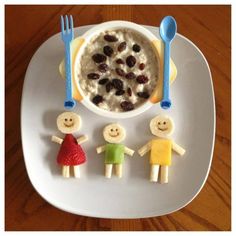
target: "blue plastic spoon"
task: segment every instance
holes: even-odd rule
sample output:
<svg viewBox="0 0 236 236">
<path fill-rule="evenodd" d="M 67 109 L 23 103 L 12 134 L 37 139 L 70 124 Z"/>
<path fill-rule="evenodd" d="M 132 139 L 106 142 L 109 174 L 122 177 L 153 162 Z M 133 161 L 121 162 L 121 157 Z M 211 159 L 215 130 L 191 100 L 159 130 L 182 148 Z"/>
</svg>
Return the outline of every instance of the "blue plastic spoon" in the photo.
<svg viewBox="0 0 236 236">
<path fill-rule="evenodd" d="M 163 91 L 163 97 L 161 102 L 161 106 L 163 109 L 167 109 L 171 107 L 171 101 L 169 97 L 169 89 L 170 69 L 170 46 L 171 42 L 175 36 L 177 29 L 177 25 L 175 19 L 171 16 L 167 16 L 162 19 L 160 26 L 160 35 L 164 43 L 164 72 Z"/>
</svg>

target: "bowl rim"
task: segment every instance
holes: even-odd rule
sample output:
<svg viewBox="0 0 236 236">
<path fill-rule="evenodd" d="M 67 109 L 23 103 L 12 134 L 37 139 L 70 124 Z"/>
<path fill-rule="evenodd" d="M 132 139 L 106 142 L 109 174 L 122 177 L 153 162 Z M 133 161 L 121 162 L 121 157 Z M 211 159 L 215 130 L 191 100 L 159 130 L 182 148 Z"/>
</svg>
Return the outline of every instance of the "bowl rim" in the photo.
<svg viewBox="0 0 236 236">
<path fill-rule="evenodd" d="M 120 29 L 120 28 L 133 30 L 139 33 L 145 38 L 151 42 L 158 39 L 154 34 L 147 29 L 142 26 L 132 22 L 119 20 L 114 20 L 116 21 L 109 21 L 101 23 L 94 26 L 88 30 L 81 36 L 84 40 L 84 42 L 81 46 L 79 51 L 78 52 L 75 56 L 75 60 L 74 65 L 79 65 L 78 64 L 78 60 L 79 61 L 84 49 L 93 36 L 99 32 L 106 31 L 104 30 Z M 137 108 L 131 111 L 122 112 L 118 112 L 110 111 L 100 108 L 91 102 L 80 87 L 78 80 L 75 80 L 75 84 L 76 88 L 82 96 L 84 98 L 80 101 L 84 106 L 93 112 L 104 117 L 114 118 L 119 119 L 130 118 L 138 115 L 144 112 L 150 108 L 153 104 L 149 99 Z M 73 70 L 74 76 L 74 78 L 77 78 L 77 71 L 75 66 L 74 66 Z"/>
</svg>

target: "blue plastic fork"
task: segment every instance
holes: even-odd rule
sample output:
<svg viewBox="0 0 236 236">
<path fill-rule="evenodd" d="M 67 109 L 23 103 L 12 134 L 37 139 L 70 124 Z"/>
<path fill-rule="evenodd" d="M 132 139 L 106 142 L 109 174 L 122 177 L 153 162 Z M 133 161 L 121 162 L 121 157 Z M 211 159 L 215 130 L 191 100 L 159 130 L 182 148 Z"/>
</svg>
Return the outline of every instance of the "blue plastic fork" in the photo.
<svg viewBox="0 0 236 236">
<path fill-rule="evenodd" d="M 69 16 L 69 21 L 67 14 L 65 17 L 65 23 L 64 22 L 64 18 L 62 15 L 61 18 L 61 37 L 64 43 L 65 47 L 65 60 L 66 80 L 66 97 L 64 103 L 64 107 L 67 109 L 72 109 L 75 107 L 76 103 L 72 95 L 72 74 L 71 55 L 70 44 L 74 37 L 73 20 L 72 15 Z"/>
</svg>

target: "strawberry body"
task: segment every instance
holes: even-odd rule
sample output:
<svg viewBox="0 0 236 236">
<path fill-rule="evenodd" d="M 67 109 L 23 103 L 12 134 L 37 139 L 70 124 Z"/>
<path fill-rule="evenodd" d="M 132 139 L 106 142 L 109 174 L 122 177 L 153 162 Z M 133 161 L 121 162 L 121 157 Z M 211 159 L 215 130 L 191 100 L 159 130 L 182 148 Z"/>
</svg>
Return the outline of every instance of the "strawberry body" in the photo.
<svg viewBox="0 0 236 236">
<path fill-rule="evenodd" d="M 66 135 L 60 148 L 57 158 L 57 162 L 59 165 L 63 165 L 70 166 L 79 165 L 85 162 L 86 160 L 86 156 L 83 150 L 79 144 L 78 145 L 77 141 L 72 134 L 66 134 Z"/>
</svg>

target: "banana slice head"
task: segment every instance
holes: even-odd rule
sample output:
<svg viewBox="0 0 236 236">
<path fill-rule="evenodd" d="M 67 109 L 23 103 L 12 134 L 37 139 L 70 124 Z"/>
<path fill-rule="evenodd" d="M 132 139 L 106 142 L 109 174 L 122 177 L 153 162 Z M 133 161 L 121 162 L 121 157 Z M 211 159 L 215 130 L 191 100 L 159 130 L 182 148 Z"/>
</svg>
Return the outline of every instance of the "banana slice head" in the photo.
<svg viewBox="0 0 236 236">
<path fill-rule="evenodd" d="M 125 138 L 126 136 L 126 132 L 124 128 L 118 124 L 117 123 L 113 123 L 106 126 L 103 131 L 103 135 L 105 140 L 110 143 L 118 143 L 122 142 Z"/>
<path fill-rule="evenodd" d="M 57 117 L 57 126 L 60 131 L 65 134 L 69 134 L 75 132 L 79 130 L 81 126 L 81 120 L 80 116 L 73 112 L 65 112 L 61 114 Z"/>
<path fill-rule="evenodd" d="M 169 117 L 165 115 L 159 115 L 155 117 L 150 121 L 150 129 L 153 135 L 154 135 L 158 137 L 164 138 L 170 136 L 174 131 L 174 124 L 173 120 Z"/>
</svg>

